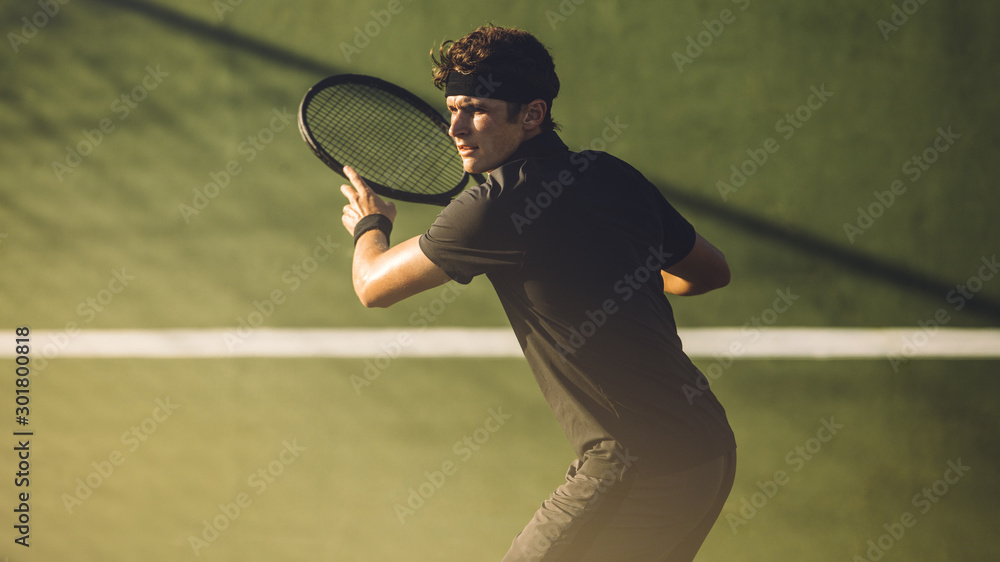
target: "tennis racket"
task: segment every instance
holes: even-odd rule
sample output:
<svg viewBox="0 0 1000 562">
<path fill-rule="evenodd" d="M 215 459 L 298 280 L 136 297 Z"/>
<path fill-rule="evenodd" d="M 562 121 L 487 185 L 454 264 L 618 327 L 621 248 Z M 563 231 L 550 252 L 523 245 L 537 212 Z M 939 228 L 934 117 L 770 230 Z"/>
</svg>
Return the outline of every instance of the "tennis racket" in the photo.
<svg viewBox="0 0 1000 562">
<path fill-rule="evenodd" d="M 376 194 L 408 202 L 448 205 L 452 197 L 463 190 L 471 175 L 465 172 L 453 140 L 448 134 L 449 124 L 442 115 L 421 99 L 401 87 L 371 76 L 351 74 L 330 76 L 315 85 L 303 97 L 298 114 L 300 132 L 316 156 L 342 177 L 344 165 L 353 167 Z M 477 175 L 476 180 L 481 183 L 484 179 Z"/>
</svg>

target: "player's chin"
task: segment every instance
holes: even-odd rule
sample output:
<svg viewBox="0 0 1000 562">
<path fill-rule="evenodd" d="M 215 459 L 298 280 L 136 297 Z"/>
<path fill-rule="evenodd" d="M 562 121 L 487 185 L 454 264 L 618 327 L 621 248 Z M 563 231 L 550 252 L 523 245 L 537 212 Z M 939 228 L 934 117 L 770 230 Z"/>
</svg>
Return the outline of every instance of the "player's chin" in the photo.
<svg viewBox="0 0 1000 562">
<path fill-rule="evenodd" d="M 481 173 L 482 167 L 476 159 L 472 158 L 463 158 L 463 167 L 464 171 L 470 174 L 474 174 Z"/>
<path fill-rule="evenodd" d="M 463 169 L 470 174 L 484 174 L 496 168 L 496 166 L 493 162 L 488 162 L 481 158 L 463 157 Z"/>
</svg>

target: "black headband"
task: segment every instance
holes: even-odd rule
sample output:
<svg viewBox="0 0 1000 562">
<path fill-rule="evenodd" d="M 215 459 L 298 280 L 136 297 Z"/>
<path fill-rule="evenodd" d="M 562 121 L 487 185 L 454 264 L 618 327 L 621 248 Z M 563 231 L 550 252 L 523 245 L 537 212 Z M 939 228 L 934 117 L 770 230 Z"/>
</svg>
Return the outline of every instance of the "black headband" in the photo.
<svg viewBox="0 0 1000 562">
<path fill-rule="evenodd" d="M 483 74 L 474 73 L 468 74 L 452 71 L 448 76 L 445 92 L 445 96 L 464 96 L 495 99 L 518 103 L 527 103 L 537 99 L 543 99 L 550 108 L 552 100 L 543 94 L 535 87 L 522 78 L 515 76 L 491 72 Z"/>
</svg>

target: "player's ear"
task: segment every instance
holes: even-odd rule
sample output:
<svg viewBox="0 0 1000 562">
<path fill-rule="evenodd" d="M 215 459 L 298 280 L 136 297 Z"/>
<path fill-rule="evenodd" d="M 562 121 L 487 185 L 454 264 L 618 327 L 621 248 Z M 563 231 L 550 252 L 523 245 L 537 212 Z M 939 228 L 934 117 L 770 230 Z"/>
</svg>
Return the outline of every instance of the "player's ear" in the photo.
<svg viewBox="0 0 1000 562">
<path fill-rule="evenodd" d="M 539 127 L 542 123 L 548 107 L 545 101 L 540 99 L 537 99 L 527 104 L 524 112 L 523 125 L 526 130 L 531 130 Z"/>
</svg>

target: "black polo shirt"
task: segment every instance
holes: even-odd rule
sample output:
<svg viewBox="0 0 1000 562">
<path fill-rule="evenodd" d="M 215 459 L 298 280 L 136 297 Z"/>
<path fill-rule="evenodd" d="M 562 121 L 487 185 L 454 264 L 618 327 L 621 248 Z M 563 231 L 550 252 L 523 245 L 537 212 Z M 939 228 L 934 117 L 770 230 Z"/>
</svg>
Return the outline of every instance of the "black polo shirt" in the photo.
<svg viewBox="0 0 1000 562">
<path fill-rule="evenodd" d="M 695 229 L 666 200 L 659 190 L 628 164 L 604 152 L 571 152 L 555 132 L 546 132 L 523 143 L 504 165 L 493 171 L 483 185 L 470 188 L 448 205 L 418 242 L 426 256 L 459 283 L 468 283 L 477 275 L 486 274 L 494 286 L 541 391 L 580 459 L 627 453 L 646 473 L 668 473 L 693 466 L 729 452 L 736 444 L 721 404 L 698 382 L 702 375 L 682 350 L 671 307 L 665 295 L 660 272 L 689 254 L 695 241 Z"/>
</svg>

